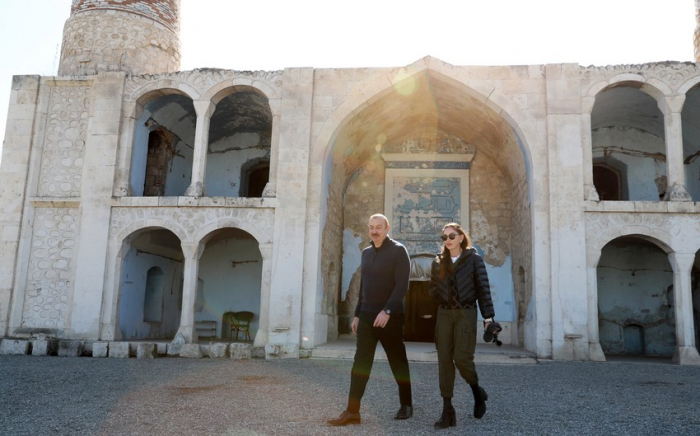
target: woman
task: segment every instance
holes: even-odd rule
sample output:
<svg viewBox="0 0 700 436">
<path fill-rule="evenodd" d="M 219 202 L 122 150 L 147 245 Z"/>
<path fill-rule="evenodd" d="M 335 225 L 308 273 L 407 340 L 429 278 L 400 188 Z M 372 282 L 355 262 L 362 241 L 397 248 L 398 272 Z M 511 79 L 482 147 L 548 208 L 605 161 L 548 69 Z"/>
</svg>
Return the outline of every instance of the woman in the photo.
<svg viewBox="0 0 700 436">
<path fill-rule="evenodd" d="M 471 245 L 470 239 L 458 223 L 450 223 L 444 226 L 441 237 L 444 242 L 443 250 L 432 263 L 429 293 L 439 304 L 435 337 L 438 356 L 440 389 L 444 404 L 441 417 L 435 424 L 436 430 L 456 425 L 456 415 L 451 400 L 453 395 L 455 376 L 455 366 L 470 386 L 474 396 L 474 417 L 481 418 L 486 410 L 487 393 L 478 383 L 478 378 L 473 361 L 476 342 L 477 302 L 484 320 L 484 329 L 493 321 L 494 313 L 487 273 L 483 259 Z"/>
</svg>

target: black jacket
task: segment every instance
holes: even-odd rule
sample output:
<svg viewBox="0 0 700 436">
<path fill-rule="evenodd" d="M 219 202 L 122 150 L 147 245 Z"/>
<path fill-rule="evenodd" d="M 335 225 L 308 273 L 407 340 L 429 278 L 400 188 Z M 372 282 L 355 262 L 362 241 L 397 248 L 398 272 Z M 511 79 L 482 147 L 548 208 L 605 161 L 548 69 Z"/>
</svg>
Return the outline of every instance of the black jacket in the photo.
<svg viewBox="0 0 700 436">
<path fill-rule="evenodd" d="M 495 316 L 485 264 L 482 258 L 473 247 L 467 247 L 453 265 L 456 282 L 456 290 L 460 304 L 464 307 L 469 306 L 474 307 L 477 300 L 483 318 L 490 318 Z M 440 304 L 448 304 L 449 298 L 449 273 L 441 280 L 439 273 L 439 257 L 433 261 L 431 268 L 431 278 L 429 290 L 430 295 Z M 447 261 L 451 261 L 448 257 Z"/>
<path fill-rule="evenodd" d="M 409 287 L 410 269 L 410 259 L 405 246 L 387 236 L 379 248 L 375 248 L 374 243 L 363 250 L 361 261 L 361 275 L 360 292 L 354 315 L 359 316 L 361 312 L 371 313 L 375 316 L 382 310 L 389 310 L 393 313 L 404 313 L 404 297 Z"/>
</svg>

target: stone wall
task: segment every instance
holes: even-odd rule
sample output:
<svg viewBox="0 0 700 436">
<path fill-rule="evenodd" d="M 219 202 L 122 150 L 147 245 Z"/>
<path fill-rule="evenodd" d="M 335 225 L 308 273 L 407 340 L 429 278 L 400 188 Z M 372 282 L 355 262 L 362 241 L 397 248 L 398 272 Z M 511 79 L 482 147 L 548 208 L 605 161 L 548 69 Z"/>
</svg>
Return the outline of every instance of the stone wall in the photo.
<svg viewBox="0 0 700 436">
<path fill-rule="evenodd" d="M 656 246 L 641 239 L 627 241 L 615 240 L 608 244 L 603 250 L 597 270 L 598 299 L 600 330 L 600 342 L 604 352 L 611 354 L 639 354 L 670 357 L 673 353 L 676 345 L 673 303 L 673 272 L 666 253 Z"/>
<path fill-rule="evenodd" d="M 85 86 L 85 82 L 69 82 L 51 87 L 42 156 L 38 195 L 52 197 L 80 197 L 82 186 L 83 163 L 89 116 L 91 87 Z"/>
<path fill-rule="evenodd" d="M 532 260 L 533 245 L 532 232 L 531 205 L 528 194 L 528 181 L 524 179 L 514 182 L 510 192 L 512 208 L 511 232 L 512 274 L 517 317 L 517 334 L 513 337 L 518 340 L 513 344 L 524 345 L 524 323 L 527 316 L 533 291 Z"/>
<path fill-rule="evenodd" d="M 67 327 L 72 290 L 74 267 L 74 257 L 78 234 L 79 208 L 36 208 L 25 294 L 21 327 L 26 328 L 63 329 Z"/>
<path fill-rule="evenodd" d="M 179 71 L 181 56 L 181 50 L 178 32 L 149 17 L 135 14 L 98 9 L 84 11 L 70 17 L 65 23 L 59 70 L 59 75 L 92 75 L 100 71 L 123 71 L 133 74 L 152 74 Z"/>
<path fill-rule="evenodd" d="M 71 15 L 75 15 L 85 11 L 103 10 L 120 11 L 143 16 L 157 22 L 175 32 L 179 32 L 180 27 L 179 18 L 180 0 L 73 0 L 71 7 Z"/>
<path fill-rule="evenodd" d="M 511 216 L 510 177 L 506 177 L 494 162 L 482 153 L 477 152 L 472 162 L 472 169 L 470 173 L 470 232 L 473 244 L 479 246 L 484 252 L 484 261 L 493 266 L 502 266 L 511 252 L 510 245 L 512 223 Z"/>
</svg>

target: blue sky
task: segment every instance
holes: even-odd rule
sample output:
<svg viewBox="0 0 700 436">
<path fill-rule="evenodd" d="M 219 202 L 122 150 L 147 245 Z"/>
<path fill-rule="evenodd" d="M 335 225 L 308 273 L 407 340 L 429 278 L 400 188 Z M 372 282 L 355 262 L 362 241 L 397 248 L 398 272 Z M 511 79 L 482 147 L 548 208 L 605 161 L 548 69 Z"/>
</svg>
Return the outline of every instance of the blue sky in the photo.
<svg viewBox="0 0 700 436">
<path fill-rule="evenodd" d="M 278 0 L 256 1 L 226 0 L 182 0 L 182 70 L 211 67 L 245 70 L 275 70 L 287 67 L 381 67 L 407 65 L 429 54 L 453 65 L 515 65 L 571 62 L 585 65 L 629 64 L 672 60 L 693 62 L 694 0 L 449 0 L 356 0 L 349 2 L 326 0 Z M 12 74 L 56 75 L 63 25 L 70 12 L 70 0 L 0 0 L 0 139 L 4 137 Z"/>
</svg>

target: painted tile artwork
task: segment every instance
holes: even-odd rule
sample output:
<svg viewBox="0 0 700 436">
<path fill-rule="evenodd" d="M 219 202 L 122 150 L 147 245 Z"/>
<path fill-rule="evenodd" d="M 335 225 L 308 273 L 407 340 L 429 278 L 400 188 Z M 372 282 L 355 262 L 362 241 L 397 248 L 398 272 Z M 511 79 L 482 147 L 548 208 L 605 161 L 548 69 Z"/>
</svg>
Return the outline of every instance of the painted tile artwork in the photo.
<svg viewBox="0 0 700 436">
<path fill-rule="evenodd" d="M 438 236 L 446 223 L 460 220 L 461 195 L 460 178 L 432 177 L 393 177 L 394 196 L 393 205 L 393 237 L 406 245 L 411 255 L 425 253 L 437 253 L 441 245 Z"/>
</svg>

